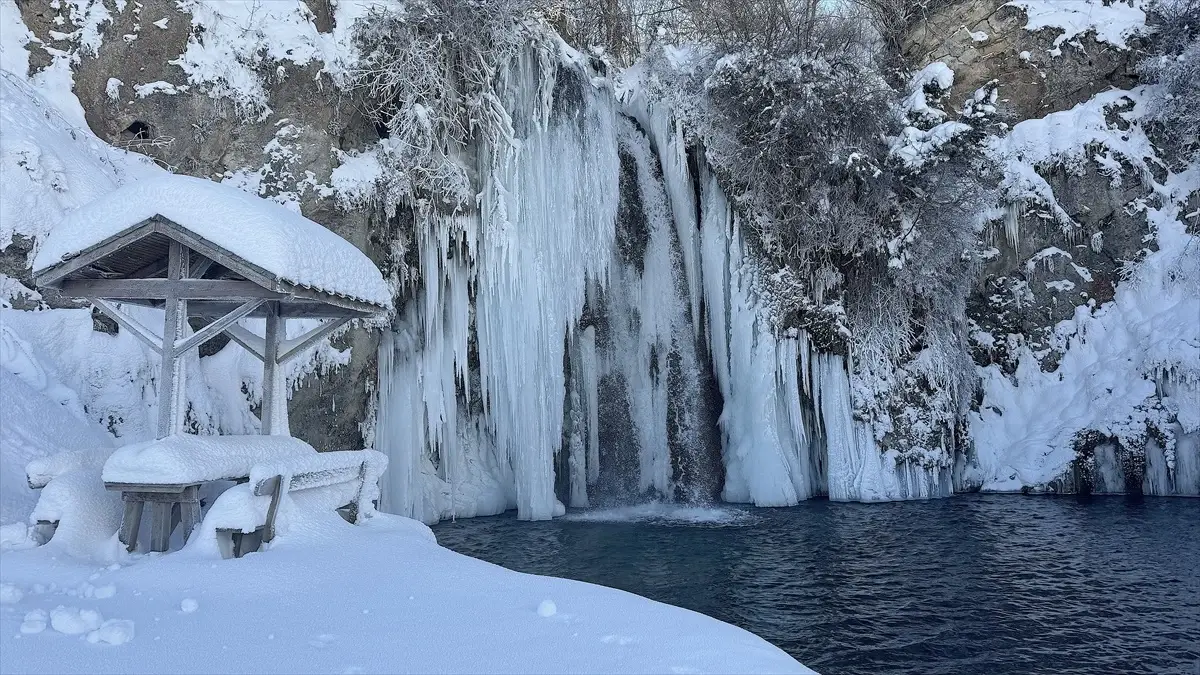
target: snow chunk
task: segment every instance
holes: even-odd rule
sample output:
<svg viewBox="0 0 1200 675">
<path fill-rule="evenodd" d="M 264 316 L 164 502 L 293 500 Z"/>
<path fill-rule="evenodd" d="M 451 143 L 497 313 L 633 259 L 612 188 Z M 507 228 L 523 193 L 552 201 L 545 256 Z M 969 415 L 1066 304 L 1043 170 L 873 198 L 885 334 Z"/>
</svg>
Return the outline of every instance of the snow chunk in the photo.
<svg viewBox="0 0 1200 675">
<path fill-rule="evenodd" d="M 311 446 L 297 439 L 283 436 L 201 436 L 182 434 L 159 440 L 125 446 L 116 450 L 104 465 L 102 475 L 104 482 L 187 484 L 250 476 L 255 464 L 284 460 L 295 457 L 316 457 L 317 453 Z"/>
<path fill-rule="evenodd" d="M 1135 0 L 1106 2 L 1102 0 L 1013 0 L 1005 5 L 1022 8 L 1027 16 L 1026 30 L 1035 31 L 1045 28 L 1054 28 L 1063 31 L 1055 40 L 1053 53 L 1060 53 L 1060 45 L 1090 31 L 1094 31 L 1097 40 L 1110 44 L 1119 49 L 1128 49 L 1126 39 L 1147 32 L 1145 7 L 1149 4 L 1149 0 Z"/>
<path fill-rule="evenodd" d="M 140 84 L 133 87 L 134 91 L 138 98 L 144 98 L 156 93 L 161 93 L 169 95 L 173 95 L 187 91 L 187 86 L 177 86 L 171 83 L 164 81 L 155 81 L 155 82 Z M 121 81 L 117 80 L 118 84 Z"/>
<path fill-rule="evenodd" d="M 947 91 L 952 88 L 954 81 L 954 72 L 945 62 L 937 61 L 926 66 L 912 77 L 909 84 L 910 89 L 922 89 L 931 84 L 936 84 L 940 90 Z"/>
<path fill-rule="evenodd" d="M 47 627 L 48 615 L 44 609 L 36 609 L 25 614 L 23 621 L 20 626 L 20 633 L 25 635 L 41 633 Z"/>
<path fill-rule="evenodd" d="M 168 28 L 169 18 L 165 17 L 155 22 L 154 21 L 152 25 L 164 30 Z"/>
<path fill-rule="evenodd" d="M 185 613 L 195 613 L 199 608 L 199 602 L 192 598 L 186 598 L 180 602 L 180 610 Z"/>
<path fill-rule="evenodd" d="M 539 616 L 546 618 L 553 616 L 557 613 L 557 608 L 555 603 L 549 599 L 545 599 L 538 605 L 537 612 Z"/>
<path fill-rule="evenodd" d="M 24 597 L 24 593 L 20 588 L 13 584 L 9 583 L 0 583 L 0 604 L 16 604 Z"/>
<path fill-rule="evenodd" d="M 74 607 L 68 607 L 60 605 L 50 612 L 50 624 L 55 631 L 69 635 L 78 635 L 97 630 L 103 624 L 103 618 L 100 613 L 94 610 L 81 609 Z"/>
<path fill-rule="evenodd" d="M 986 42 L 989 38 L 989 34 L 982 31 L 972 31 L 964 26 L 962 27 L 974 42 Z"/>
<path fill-rule="evenodd" d="M 135 625 L 133 621 L 121 619 L 106 620 L 99 628 L 88 633 L 86 638 L 88 642 L 93 644 L 102 643 L 113 645 L 121 645 L 133 639 Z"/>
<path fill-rule="evenodd" d="M 166 175 L 129 183 L 68 214 L 52 229 L 35 258 L 33 269 L 38 273 L 157 214 L 167 218 L 244 260 L 294 284 L 391 308 L 391 293 L 376 265 L 351 243 L 317 223 L 272 202 L 208 180 L 178 175 Z"/>
<path fill-rule="evenodd" d="M 122 80 L 112 77 L 106 82 L 105 92 L 108 98 L 112 101 L 119 101 L 120 95 L 120 87 L 124 84 Z"/>
</svg>

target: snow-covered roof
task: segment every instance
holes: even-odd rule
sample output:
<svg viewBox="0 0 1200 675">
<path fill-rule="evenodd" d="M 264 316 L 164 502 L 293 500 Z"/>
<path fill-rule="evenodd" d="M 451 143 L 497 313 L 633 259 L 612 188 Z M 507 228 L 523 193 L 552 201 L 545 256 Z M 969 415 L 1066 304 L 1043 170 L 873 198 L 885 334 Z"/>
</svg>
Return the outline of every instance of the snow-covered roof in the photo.
<svg viewBox="0 0 1200 675">
<path fill-rule="evenodd" d="M 203 179 L 177 175 L 164 176 L 133 181 L 65 215 L 44 240 L 32 264 L 35 275 L 131 229 L 154 216 L 161 216 L 237 257 L 293 285 L 361 301 L 384 308 L 391 308 L 391 293 L 378 268 L 361 250 L 329 229 L 279 205 L 240 190 Z"/>
</svg>

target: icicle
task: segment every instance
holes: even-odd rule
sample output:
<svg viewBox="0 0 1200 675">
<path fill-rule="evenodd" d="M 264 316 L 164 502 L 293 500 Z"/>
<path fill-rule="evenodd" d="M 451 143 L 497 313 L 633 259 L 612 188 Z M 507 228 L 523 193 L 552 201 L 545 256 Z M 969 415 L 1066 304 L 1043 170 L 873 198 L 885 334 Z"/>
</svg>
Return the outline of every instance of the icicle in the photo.
<svg viewBox="0 0 1200 675">
<path fill-rule="evenodd" d="M 700 254 L 700 244 L 697 237 L 698 228 L 695 190 L 688 164 L 687 149 L 681 120 L 674 119 L 669 109 L 651 103 L 648 107 L 648 134 L 658 154 L 681 254 L 687 285 L 690 310 L 693 323 L 693 339 L 699 339 L 701 333 L 700 314 L 701 291 L 699 258 Z"/>
<path fill-rule="evenodd" d="M 589 326 L 578 333 L 580 348 L 580 357 L 586 410 L 587 430 L 588 435 L 587 442 L 586 481 L 588 485 L 595 484 L 599 477 L 599 424 L 598 420 L 599 396 L 596 363 L 596 339 L 594 327 Z"/>
<path fill-rule="evenodd" d="M 1020 214 L 1021 208 L 1019 204 L 1015 202 L 1009 202 L 1005 208 L 1005 229 L 1006 239 L 1009 245 L 1014 251 L 1019 253 L 1020 221 Z"/>
</svg>

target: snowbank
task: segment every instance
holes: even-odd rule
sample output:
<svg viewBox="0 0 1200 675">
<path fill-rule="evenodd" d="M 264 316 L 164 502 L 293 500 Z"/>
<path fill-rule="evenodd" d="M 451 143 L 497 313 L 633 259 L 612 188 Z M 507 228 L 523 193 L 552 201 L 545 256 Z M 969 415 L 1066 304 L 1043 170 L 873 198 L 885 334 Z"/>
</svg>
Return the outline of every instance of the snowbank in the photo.
<svg viewBox="0 0 1200 675">
<path fill-rule="evenodd" d="M 326 228 L 279 205 L 228 186 L 189 176 L 166 175 L 130 183 L 110 192 L 65 216 L 48 235 L 33 262 L 35 272 L 44 270 L 157 214 L 164 216 L 248 262 L 294 284 L 391 308 L 391 294 L 377 267 L 352 244 Z"/>
<path fill-rule="evenodd" d="M 43 458 L 57 453 L 88 448 L 111 448 L 112 440 L 101 428 L 87 421 L 76 393 L 59 382 L 54 372 L 48 369 L 33 347 L 14 333 L 8 325 L 0 325 L 0 523 L 6 524 L 21 520 L 32 510 L 38 495 L 26 485 L 25 465 L 29 463 L 48 477 L 64 472 Z"/>
<path fill-rule="evenodd" d="M 356 528 L 330 512 L 279 538 L 269 551 L 226 562 L 189 550 L 164 556 L 134 556 L 125 563 L 102 568 L 58 558 L 43 548 L 1 553 L 0 578 L 11 601 L 0 613 L 0 652 L 5 672 L 327 672 L 493 673 L 810 672 L 779 649 L 745 631 L 704 616 L 608 588 L 572 581 L 517 573 L 440 548 L 427 528 L 410 519 L 381 515 Z M 66 639 L 59 633 L 93 634 L 95 639 Z M 56 611 L 60 621 L 46 621 Z"/>
</svg>

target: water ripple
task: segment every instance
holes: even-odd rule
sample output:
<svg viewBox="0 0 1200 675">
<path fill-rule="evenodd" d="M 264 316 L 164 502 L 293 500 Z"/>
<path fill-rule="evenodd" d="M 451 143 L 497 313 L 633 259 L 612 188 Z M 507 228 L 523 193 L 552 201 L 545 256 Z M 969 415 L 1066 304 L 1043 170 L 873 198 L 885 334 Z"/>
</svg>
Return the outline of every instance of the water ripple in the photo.
<svg viewBox="0 0 1200 675">
<path fill-rule="evenodd" d="M 1200 675 L 1200 500 L 1152 499 L 1136 504 L 1115 496 L 1082 503 L 1065 497 L 971 496 L 937 501 L 866 505 L 814 501 L 790 509 L 689 508 L 661 504 L 583 512 L 551 522 L 525 523 L 506 516 L 462 521 L 435 527 L 439 541 L 450 548 L 518 570 L 600 583 L 699 611 L 751 630 L 786 650 L 808 666 L 827 673 L 1178 673 Z"/>
</svg>

